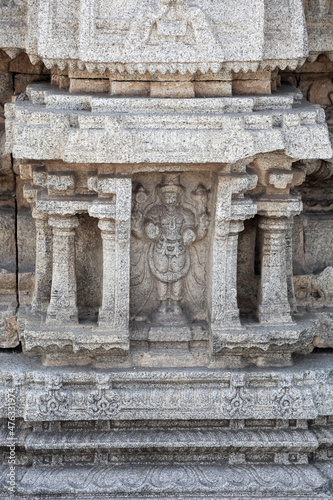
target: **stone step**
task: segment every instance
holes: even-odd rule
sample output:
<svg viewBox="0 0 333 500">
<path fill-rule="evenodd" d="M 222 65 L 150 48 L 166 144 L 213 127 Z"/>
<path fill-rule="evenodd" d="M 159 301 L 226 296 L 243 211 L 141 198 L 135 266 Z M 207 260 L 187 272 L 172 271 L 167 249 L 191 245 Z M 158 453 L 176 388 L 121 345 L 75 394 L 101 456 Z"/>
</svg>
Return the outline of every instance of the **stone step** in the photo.
<svg viewBox="0 0 333 500">
<path fill-rule="evenodd" d="M 171 450 L 181 449 L 185 451 L 190 448 L 211 448 L 227 450 L 247 451 L 262 450 L 310 452 L 315 450 L 318 446 L 318 442 L 313 432 L 303 429 L 245 430 L 206 429 L 202 427 L 195 429 L 184 429 L 180 428 L 172 429 L 134 429 L 129 428 L 107 431 L 79 431 L 47 432 L 43 433 L 33 432 L 27 436 L 26 447 L 27 451 L 50 450 L 94 450 L 160 448 Z"/>
</svg>

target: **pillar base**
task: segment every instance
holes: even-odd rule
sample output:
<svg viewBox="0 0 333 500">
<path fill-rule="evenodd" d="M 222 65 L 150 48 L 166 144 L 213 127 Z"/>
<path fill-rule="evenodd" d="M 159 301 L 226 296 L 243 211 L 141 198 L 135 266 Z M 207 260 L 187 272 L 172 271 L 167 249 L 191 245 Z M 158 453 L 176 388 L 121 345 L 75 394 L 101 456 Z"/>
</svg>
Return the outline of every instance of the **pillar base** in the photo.
<svg viewBox="0 0 333 500">
<path fill-rule="evenodd" d="M 56 357 L 58 352 L 70 362 L 74 361 L 73 355 L 77 354 L 88 357 L 97 353 L 104 355 L 111 352 L 112 350 L 128 352 L 129 348 L 129 331 L 116 330 L 108 328 L 99 327 L 96 323 L 92 323 L 80 324 L 76 321 L 65 318 L 54 317 L 43 314 L 33 314 L 26 311 L 23 315 L 25 322 L 25 326 L 21 336 L 24 341 L 24 348 L 25 352 L 33 352 L 37 349 L 46 352 L 53 352 Z M 77 321 L 77 311 L 75 317 Z"/>
<path fill-rule="evenodd" d="M 242 355 L 246 356 L 253 355 L 262 356 L 271 353 L 286 355 L 296 352 L 301 352 L 311 344 L 313 339 L 313 321 L 300 321 L 287 323 L 263 324 L 255 323 L 242 325 L 242 329 L 213 327 L 211 331 L 211 350 L 213 355 Z"/>
<path fill-rule="evenodd" d="M 60 325 L 64 323 L 69 324 L 73 324 L 78 323 L 78 308 L 68 310 L 64 309 L 59 311 L 59 310 L 54 311 L 49 309 L 47 312 L 46 323 L 51 323 L 60 324 Z"/>
<path fill-rule="evenodd" d="M 258 312 L 258 319 L 260 323 L 266 326 L 267 325 L 293 324 L 293 320 L 291 314 L 288 312 L 283 312 L 279 313 L 275 311 L 271 314 L 268 312 L 266 307 L 264 312 L 260 306 L 259 305 Z"/>
<path fill-rule="evenodd" d="M 100 309 L 99 311 L 98 322 L 99 327 L 113 329 L 114 327 L 114 311 Z"/>
</svg>

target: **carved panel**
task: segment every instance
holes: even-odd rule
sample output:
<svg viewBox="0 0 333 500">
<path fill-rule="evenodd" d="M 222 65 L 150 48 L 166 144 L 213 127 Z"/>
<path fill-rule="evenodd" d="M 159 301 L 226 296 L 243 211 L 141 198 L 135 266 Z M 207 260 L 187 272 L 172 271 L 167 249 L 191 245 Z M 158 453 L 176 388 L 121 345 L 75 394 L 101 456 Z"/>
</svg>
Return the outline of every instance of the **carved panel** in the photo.
<svg viewBox="0 0 333 500">
<path fill-rule="evenodd" d="M 263 0 L 251 1 L 251 6 L 246 2 L 241 4 L 235 0 L 213 3 L 208 0 L 203 0 L 200 5 L 189 0 L 146 0 L 139 4 L 133 0 L 127 2 L 100 0 L 83 0 L 83 12 L 91 13 L 81 17 L 82 26 L 81 31 L 80 57 L 92 61 L 107 60 L 116 62 L 120 61 L 129 63 L 135 62 L 167 63 L 173 62 L 184 63 L 231 60 L 237 58 L 251 60 L 259 59 L 262 53 L 263 35 Z M 234 55 L 235 49 L 239 54 Z"/>
<path fill-rule="evenodd" d="M 320 52 L 332 50 L 332 34 L 333 12 L 333 4 L 332 0 L 304 0 L 304 6 L 307 23 L 309 43 L 308 44 L 310 52 Z"/>
<path fill-rule="evenodd" d="M 206 173 L 196 174 L 174 172 L 169 174 L 156 173 L 136 176 L 133 182 L 132 231 L 131 252 L 131 319 L 162 325 L 176 325 L 185 324 L 189 321 L 205 319 L 207 314 L 206 289 L 210 216 L 212 176 Z"/>
<path fill-rule="evenodd" d="M 323 18 L 328 15 L 333 15 L 333 4 L 332 0 L 308 0 L 304 2 L 305 4 L 305 11 L 307 16 L 322 18 Z"/>
</svg>

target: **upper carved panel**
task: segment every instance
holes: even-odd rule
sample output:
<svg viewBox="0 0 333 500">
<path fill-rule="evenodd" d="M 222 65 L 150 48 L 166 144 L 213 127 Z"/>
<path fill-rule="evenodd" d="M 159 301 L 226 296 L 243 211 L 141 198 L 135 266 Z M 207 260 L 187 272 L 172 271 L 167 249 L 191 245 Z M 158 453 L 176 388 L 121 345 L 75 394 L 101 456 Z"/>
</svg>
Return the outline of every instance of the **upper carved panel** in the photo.
<svg viewBox="0 0 333 500">
<path fill-rule="evenodd" d="M 310 52 L 331 52 L 330 56 L 332 57 L 333 45 L 333 31 L 332 27 L 333 23 L 333 0 L 304 0 L 304 6 L 308 30 L 308 43 Z"/>
<path fill-rule="evenodd" d="M 56 64 L 63 68 L 68 62 L 70 68 L 87 69 L 92 72 L 96 66 L 102 74 L 107 67 L 111 70 L 149 72 L 174 72 L 219 71 L 223 65 L 229 69 L 256 69 L 255 65 L 270 66 L 297 65 L 308 53 L 308 40 L 304 12 L 307 16 L 310 32 L 314 32 L 313 24 L 317 22 L 317 31 L 321 29 L 319 21 L 325 19 L 325 23 L 331 23 L 332 7 L 330 0 L 249 0 L 224 0 L 220 1 L 202 0 L 198 4 L 191 0 L 129 0 L 125 2 L 118 0 L 76 0 L 70 1 L 50 0 L 40 1 L 15 0 L 0 2 L 0 45 L 13 55 L 20 49 L 26 50 L 34 61 L 41 57 L 49 67 Z M 325 34 L 321 48 L 321 38 L 310 36 L 309 51 L 333 50 L 333 35 Z"/>
</svg>

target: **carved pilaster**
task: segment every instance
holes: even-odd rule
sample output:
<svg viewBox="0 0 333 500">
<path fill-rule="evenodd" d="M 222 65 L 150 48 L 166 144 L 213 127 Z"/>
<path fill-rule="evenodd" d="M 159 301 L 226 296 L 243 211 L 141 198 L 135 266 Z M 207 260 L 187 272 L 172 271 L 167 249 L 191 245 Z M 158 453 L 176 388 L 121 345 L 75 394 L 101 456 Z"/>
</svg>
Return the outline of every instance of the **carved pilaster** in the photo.
<svg viewBox="0 0 333 500">
<path fill-rule="evenodd" d="M 115 328 L 120 331 L 124 332 L 128 332 L 129 324 L 129 303 L 130 299 L 129 294 L 130 270 L 130 244 L 131 222 L 131 208 L 132 186 L 131 178 L 127 177 L 117 178 L 116 185 L 116 249 L 117 255 L 116 264 L 116 289 L 115 316 Z"/>
<path fill-rule="evenodd" d="M 79 224 L 78 219 L 74 216 L 50 216 L 49 223 L 53 230 L 53 261 L 52 278 L 51 299 L 47 314 L 47 321 L 68 322 L 76 322 L 78 313 L 76 293 L 77 289 L 76 281 L 75 260 L 75 229 Z"/>
<path fill-rule="evenodd" d="M 273 324 L 288 323 L 292 321 L 291 315 L 296 309 L 296 304 L 293 286 L 292 253 L 292 236 L 293 216 L 301 212 L 302 204 L 298 197 L 290 193 L 291 188 L 302 183 L 305 175 L 304 170 L 292 165 L 291 159 L 283 155 L 273 154 L 269 163 L 267 158 L 258 159 L 254 162 L 257 168 L 260 184 L 266 188 L 266 193 L 257 199 L 258 213 L 261 217 L 259 225 L 262 232 L 261 267 L 261 277 L 259 293 L 258 316 L 261 323 L 269 323 Z"/>
<path fill-rule="evenodd" d="M 99 200 L 89 206 L 88 211 L 90 216 L 98 218 L 103 244 L 103 286 L 102 305 L 99 312 L 99 326 L 108 330 L 121 334 L 122 338 L 128 339 L 129 317 L 129 266 L 131 211 L 131 197 L 132 191 L 131 178 L 127 177 L 102 176 L 91 176 L 89 180 L 90 188 L 99 193 Z"/>
<path fill-rule="evenodd" d="M 293 217 L 288 219 L 286 235 L 286 266 L 287 280 L 288 298 L 291 310 L 291 312 L 297 312 L 297 306 L 294 288 L 293 273 Z"/>
<path fill-rule="evenodd" d="M 228 264 L 226 268 L 226 293 L 227 291 L 224 315 L 224 319 L 225 325 L 233 328 L 237 328 L 241 326 L 240 324 L 239 311 L 237 299 L 237 267 L 238 245 L 238 235 L 244 228 L 244 223 L 240 221 L 231 221 L 227 241 L 227 258 Z"/>
<path fill-rule="evenodd" d="M 102 306 L 99 311 L 99 325 L 114 328 L 115 310 L 115 243 L 115 221 L 110 219 L 100 219 L 98 225 L 101 231 L 103 246 L 103 283 Z"/>
<path fill-rule="evenodd" d="M 35 219 L 36 233 L 36 253 L 35 276 L 35 285 L 32 303 L 32 311 L 40 311 L 45 309 L 50 300 L 50 294 L 52 275 L 52 231 L 48 223 L 48 215 L 40 212 L 33 208 L 32 211 L 32 215 Z"/>
<path fill-rule="evenodd" d="M 255 216 L 256 208 L 251 200 L 240 196 L 234 200 L 232 198 L 234 193 L 241 193 L 255 184 L 257 180 L 256 176 L 244 174 L 235 176 L 220 176 L 217 193 L 215 225 L 215 236 L 213 244 L 212 267 L 212 296 L 211 321 L 213 334 L 220 330 L 241 328 L 237 300 L 237 265 L 238 243 L 238 233 L 244 229 L 243 220 Z"/>
<path fill-rule="evenodd" d="M 288 220 L 286 217 L 274 218 L 264 216 L 260 218 L 259 227 L 262 233 L 261 276 L 259 294 L 258 315 L 260 323 L 287 323 L 292 321 L 288 294 L 287 277 L 286 250 L 286 236 L 288 225 Z"/>
</svg>

